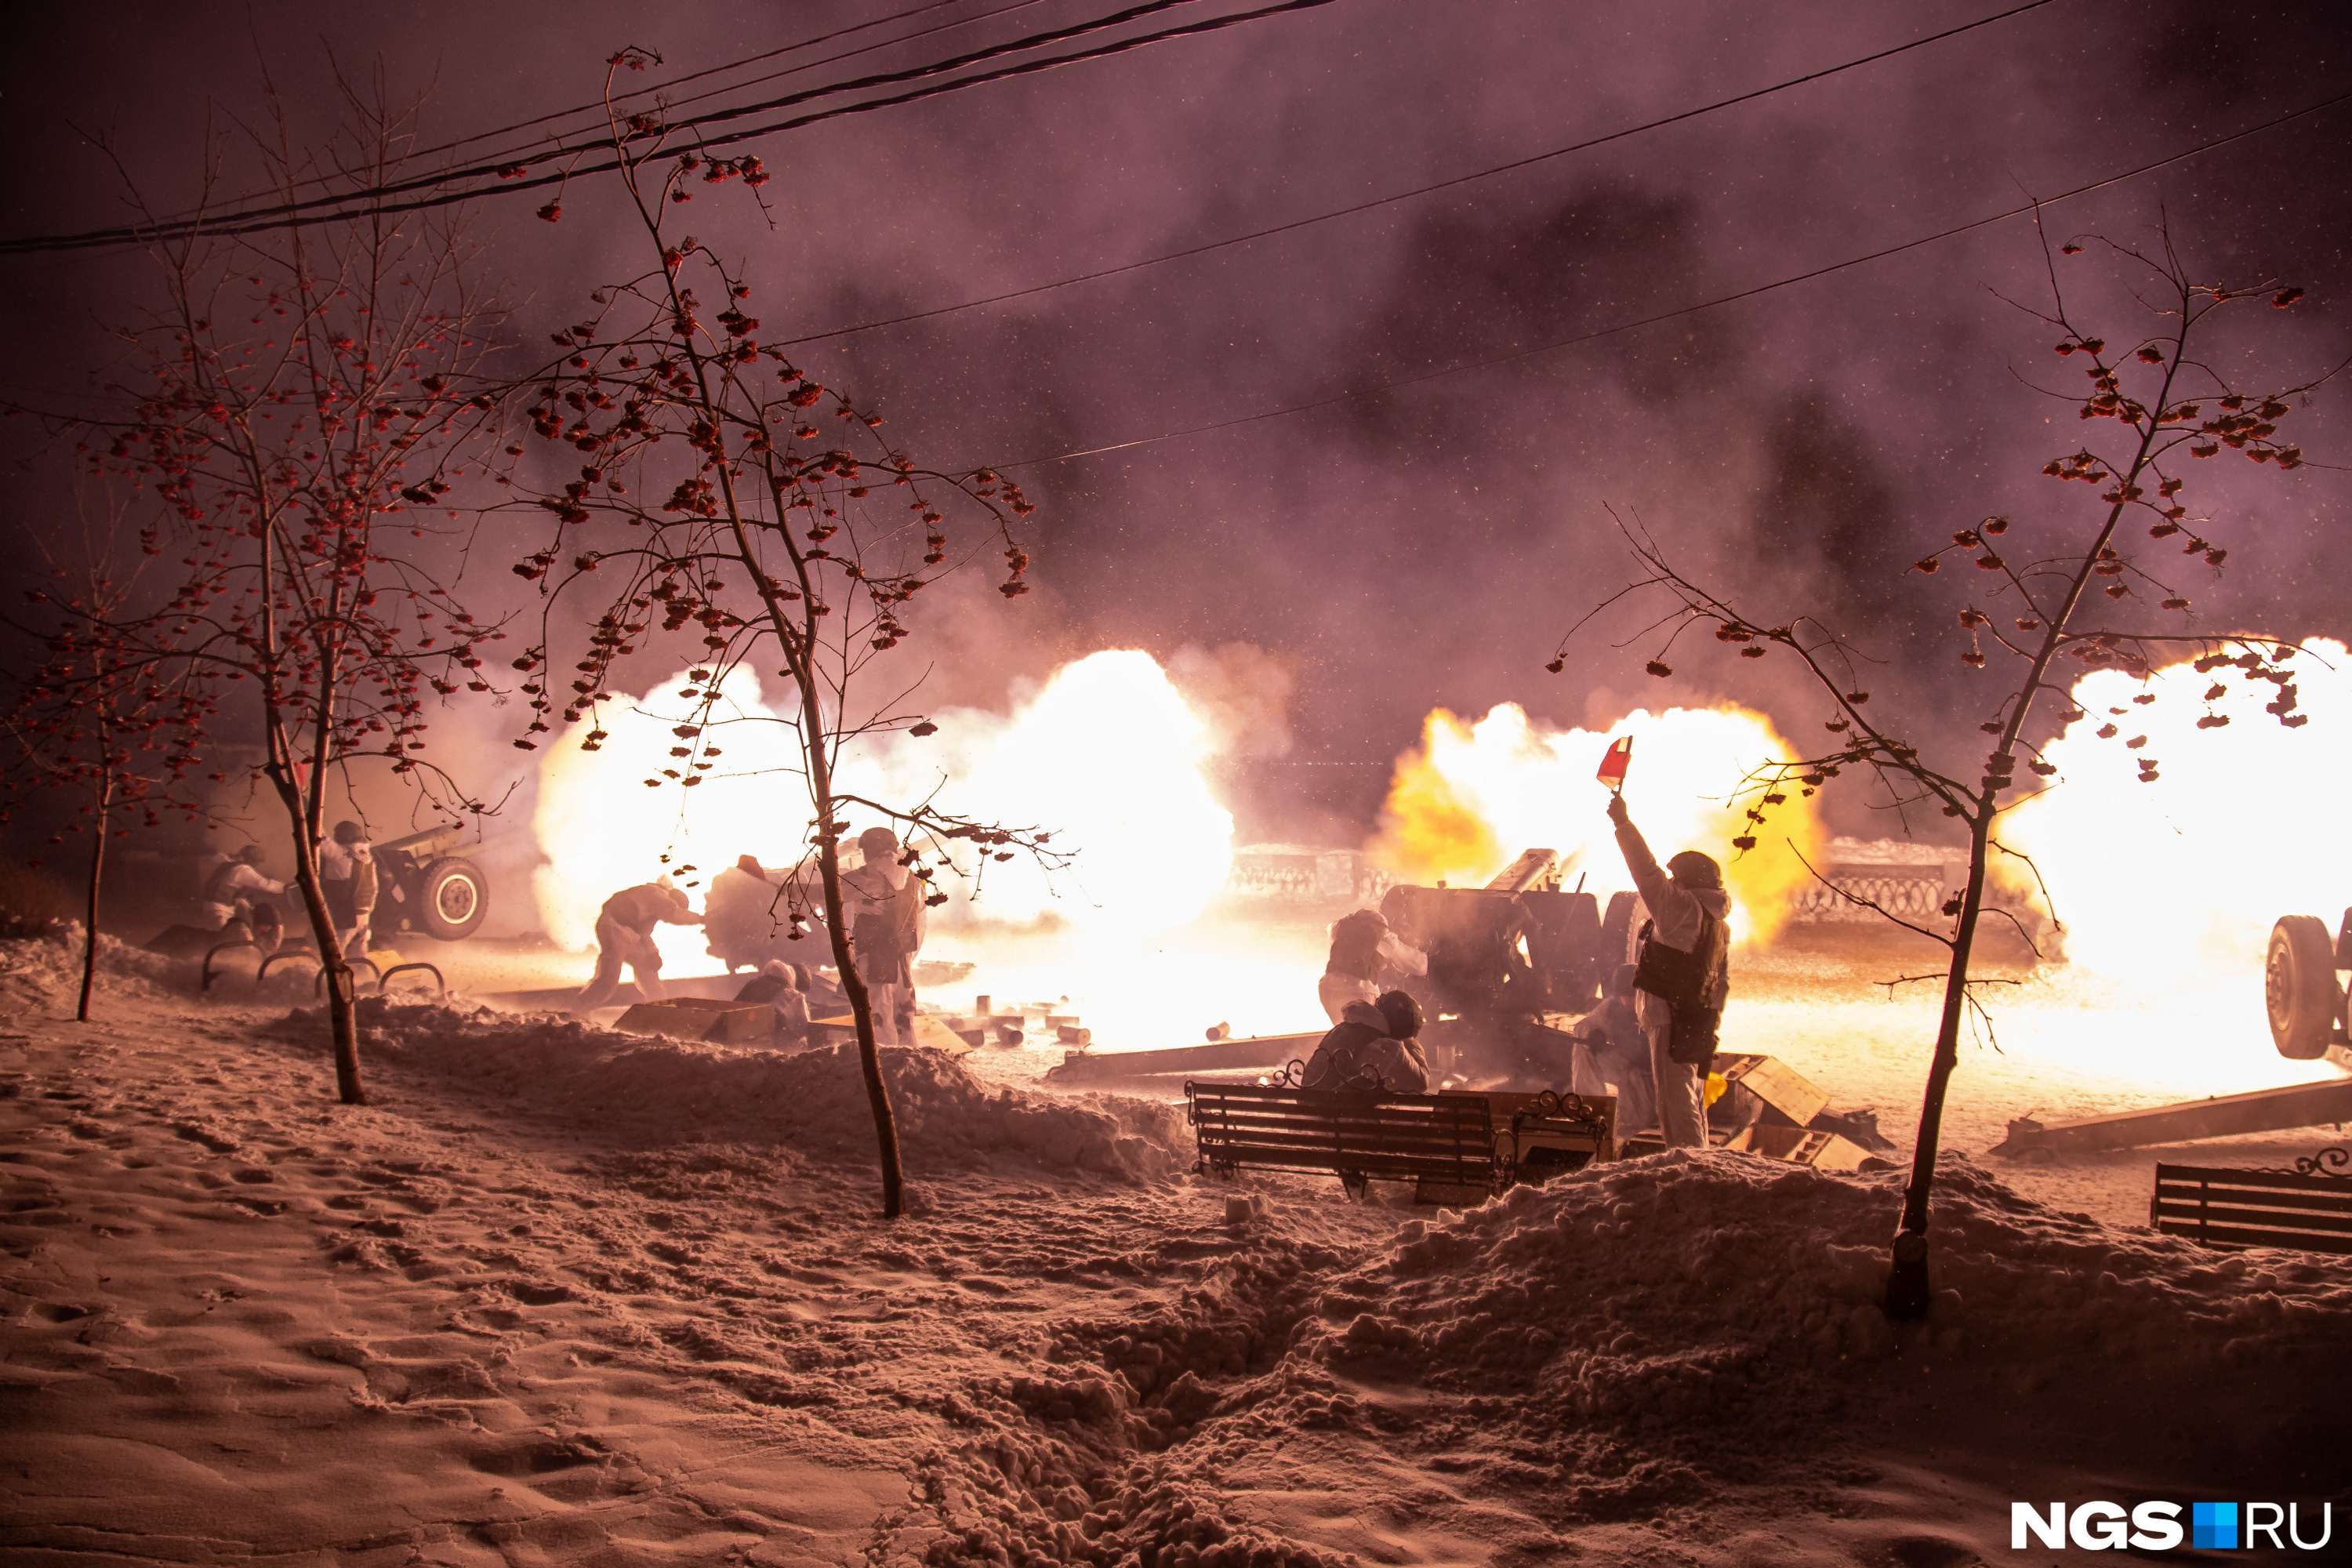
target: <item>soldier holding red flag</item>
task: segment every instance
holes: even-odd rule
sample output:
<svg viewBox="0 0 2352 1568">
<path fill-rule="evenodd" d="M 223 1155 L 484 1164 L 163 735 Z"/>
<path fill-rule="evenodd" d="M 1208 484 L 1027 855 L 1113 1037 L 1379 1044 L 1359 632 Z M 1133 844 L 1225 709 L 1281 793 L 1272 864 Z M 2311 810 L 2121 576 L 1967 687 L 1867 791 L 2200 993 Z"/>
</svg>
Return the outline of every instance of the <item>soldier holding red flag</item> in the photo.
<svg viewBox="0 0 2352 1568">
<path fill-rule="evenodd" d="M 1613 788 L 1607 809 L 1632 878 L 1650 917 L 1642 929 L 1634 989 L 1634 1012 L 1649 1042 L 1660 1131 L 1667 1147 L 1705 1148 L 1707 1143 L 1703 1082 L 1716 1048 L 1717 1026 L 1727 992 L 1727 919 L 1729 904 L 1718 862 L 1696 849 L 1678 852 L 1662 868 L 1630 817 L 1622 792 L 1630 754 L 1630 736 L 1612 744 L 1598 775 Z"/>
</svg>

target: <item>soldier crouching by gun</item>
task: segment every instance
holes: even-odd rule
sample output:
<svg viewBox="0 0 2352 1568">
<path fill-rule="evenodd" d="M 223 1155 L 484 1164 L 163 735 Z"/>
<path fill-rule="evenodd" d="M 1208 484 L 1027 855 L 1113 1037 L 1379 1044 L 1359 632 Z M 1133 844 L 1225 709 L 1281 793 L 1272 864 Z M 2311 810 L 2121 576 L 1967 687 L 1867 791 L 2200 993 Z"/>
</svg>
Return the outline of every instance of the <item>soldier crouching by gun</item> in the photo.
<svg viewBox="0 0 2352 1568">
<path fill-rule="evenodd" d="M 1631 875 L 1651 917 L 1643 929 L 1635 984 L 1635 1012 L 1649 1040 L 1661 1133 L 1667 1147 L 1706 1148 L 1704 1079 L 1717 1047 L 1717 1031 L 1727 991 L 1727 895 L 1723 889 L 1721 868 L 1712 858 L 1696 850 L 1679 851 L 1662 869 L 1630 818 L 1621 793 L 1612 795 L 1607 810 Z"/>
<path fill-rule="evenodd" d="M 1637 966 L 1628 963 L 1618 966 L 1610 977 L 1605 999 L 1598 1008 L 1579 1022 L 1572 1051 L 1570 1086 L 1575 1094 L 1590 1097 L 1615 1094 L 1618 1104 L 1617 1125 L 1622 1134 L 1645 1130 L 1656 1123 L 1654 1079 L 1650 1041 L 1635 1012 Z"/>
<path fill-rule="evenodd" d="M 652 932 L 659 922 L 698 926 L 703 917 L 693 912 L 686 892 L 661 883 L 648 883 L 625 889 L 604 901 L 594 928 L 600 949 L 595 974 L 572 1004 L 573 1009 L 583 1012 L 607 1005 L 617 990 L 624 963 L 628 965 L 642 999 L 658 1003 L 665 995 L 659 974 L 662 960 Z"/>
<path fill-rule="evenodd" d="M 1428 967 L 1427 955 L 1397 936 L 1379 910 L 1360 909 L 1344 916 L 1331 927 L 1331 944 L 1326 972 L 1318 985 L 1318 998 L 1334 1026 L 1340 1022 L 1349 1002 L 1375 1003 L 1381 993 L 1384 980 L 1395 990 L 1402 981 L 1425 976 Z"/>
<path fill-rule="evenodd" d="M 210 875 L 204 889 L 201 917 L 226 941 L 251 940 L 264 954 L 276 952 L 282 941 L 282 916 L 273 899 L 286 891 L 286 883 L 267 877 L 257 869 L 265 853 L 257 844 L 248 844 Z"/>
</svg>

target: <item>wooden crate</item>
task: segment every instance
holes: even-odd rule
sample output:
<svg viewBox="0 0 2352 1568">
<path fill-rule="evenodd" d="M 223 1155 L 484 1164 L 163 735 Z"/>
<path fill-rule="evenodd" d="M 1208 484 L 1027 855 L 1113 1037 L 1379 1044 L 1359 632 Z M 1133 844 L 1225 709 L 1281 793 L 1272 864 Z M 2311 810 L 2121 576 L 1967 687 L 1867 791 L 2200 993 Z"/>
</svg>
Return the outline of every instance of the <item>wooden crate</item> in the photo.
<svg viewBox="0 0 2352 1568">
<path fill-rule="evenodd" d="M 764 1043 L 773 1037 L 777 1021 L 776 1010 L 763 1004 L 748 1004 L 678 996 L 657 1003 L 639 1003 L 626 1009 L 614 1026 L 625 1032 L 663 1035 L 680 1039 L 741 1044 Z"/>
<path fill-rule="evenodd" d="M 1743 1130 L 1720 1147 L 1825 1170 L 1858 1170 L 1872 1157 L 1868 1152 L 1835 1132 L 1798 1127 L 1784 1127 L 1760 1123 Z"/>
<path fill-rule="evenodd" d="M 922 1047 L 938 1050 L 952 1057 L 961 1057 L 971 1051 L 978 1043 L 959 1034 L 944 1019 L 929 1014 L 918 1014 L 914 1020 L 915 1045 Z M 812 1039 L 825 1044 L 854 1042 L 856 1038 L 854 1015 L 845 1013 L 836 1016 L 813 1020 Z"/>
<path fill-rule="evenodd" d="M 1496 1118 L 1497 1159 L 1521 1182 L 1533 1183 L 1617 1158 L 1614 1120 L 1617 1100 L 1612 1096 L 1581 1097 L 1586 1114 L 1580 1117 L 1545 1113 L 1533 1108 L 1510 1113 L 1507 1121 L 1497 1106 Z"/>
</svg>

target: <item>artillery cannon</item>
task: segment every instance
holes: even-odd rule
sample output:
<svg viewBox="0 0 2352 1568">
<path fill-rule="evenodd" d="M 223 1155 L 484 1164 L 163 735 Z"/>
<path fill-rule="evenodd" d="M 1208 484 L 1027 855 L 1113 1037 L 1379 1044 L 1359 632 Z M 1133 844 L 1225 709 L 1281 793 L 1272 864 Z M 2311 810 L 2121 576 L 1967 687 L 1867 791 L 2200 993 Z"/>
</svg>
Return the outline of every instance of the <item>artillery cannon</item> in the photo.
<svg viewBox="0 0 2352 1568">
<path fill-rule="evenodd" d="M 379 897 L 372 921 L 373 942 L 380 942 L 400 931 L 414 930 L 442 941 L 459 941 L 475 933 L 487 915 L 489 893 L 486 877 L 473 861 L 450 853 L 467 831 L 464 824 L 448 824 L 374 847 L 373 857 L 379 878 Z"/>
<path fill-rule="evenodd" d="M 1604 910 L 1594 893 L 1561 889 L 1558 854 L 1545 847 L 1527 850 L 1483 889 L 1393 886 L 1381 900 L 1381 914 L 1397 935 L 1428 955 L 1427 977 L 1405 981 L 1403 988 L 1416 993 L 1433 1021 L 1423 1037 L 1429 1045 L 1451 1050 L 1465 1068 L 1550 1082 L 1564 1081 L 1570 1039 L 1563 1026 L 1595 1006 L 1612 968 L 1625 961 L 1636 894 L 1615 892 Z"/>
</svg>

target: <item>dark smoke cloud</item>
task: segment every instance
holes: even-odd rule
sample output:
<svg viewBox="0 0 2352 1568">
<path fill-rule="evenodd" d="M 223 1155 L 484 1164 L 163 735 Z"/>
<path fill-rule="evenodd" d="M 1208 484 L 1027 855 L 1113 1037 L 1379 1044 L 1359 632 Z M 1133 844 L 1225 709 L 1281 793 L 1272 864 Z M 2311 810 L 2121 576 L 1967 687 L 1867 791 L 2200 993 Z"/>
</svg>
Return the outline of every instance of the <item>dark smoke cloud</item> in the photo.
<svg viewBox="0 0 2352 1568">
<path fill-rule="evenodd" d="M 1483 211 L 1430 215 L 1405 239 L 1406 264 L 1381 314 L 1354 347 L 1353 411 L 1366 440 L 1379 445 L 1403 434 L 1421 398 L 1410 387 L 1385 393 L 1377 388 L 1469 359 L 1489 357 L 1653 315 L 1720 289 L 1699 244 L 1691 200 L 1630 183 L 1580 190 L 1525 217 Z M 1601 339 L 1590 350 L 1586 362 L 1642 405 L 1665 405 L 1717 380 L 1738 354 L 1727 321 L 1702 315 L 1672 331 Z M 1476 441 L 1491 418 L 1466 393 L 1439 393 L 1452 438 Z"/>
</svg>

